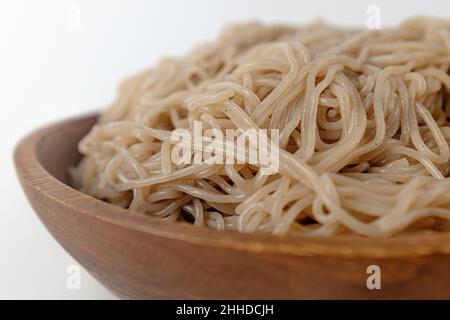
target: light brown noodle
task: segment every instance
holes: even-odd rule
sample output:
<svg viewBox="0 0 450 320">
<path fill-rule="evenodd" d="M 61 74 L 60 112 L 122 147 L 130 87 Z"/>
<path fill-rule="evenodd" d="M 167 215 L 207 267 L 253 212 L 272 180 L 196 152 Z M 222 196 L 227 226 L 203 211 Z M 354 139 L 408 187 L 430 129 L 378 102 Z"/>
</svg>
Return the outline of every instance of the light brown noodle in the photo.
<svg viewBox="0 0 450 320">
<path fill-rule="evenodd" d="M 450 133 L 449 104 L 450 22 L 422 18 L 407 21 L 398 27 L 376 31 L 343 29 L 317 23 L 306 27 L 268 26 L 252 23 L 227 28 L 216 42 L 204 45 L 182 59 L 163 59 L 156 68 L 132 77 L 122 84 L 117 101 L 103 113 L 99 122 L 80 143 L 79 150 L 85 156 L 79 166 L 71 171 L 75 184 L 82 191 L 119 206 L 172 221 L 190 221 L 195 225 L 253 233 L 329 235 L 351 233 L 373 237 L 390 235 L 413 230 L 433 229 L 448 230 L 450 211 L 449 148 Z M 203 128 L 267 128 L 280 130 L 280 169 L 277 175 L 264 176 L 256 165 L 212 165 L 208 164 L 176 166 L 170 161 L 170 133 L 177 128 L 192 129 L 193 121 L 202 121 Z"/>
</svg>

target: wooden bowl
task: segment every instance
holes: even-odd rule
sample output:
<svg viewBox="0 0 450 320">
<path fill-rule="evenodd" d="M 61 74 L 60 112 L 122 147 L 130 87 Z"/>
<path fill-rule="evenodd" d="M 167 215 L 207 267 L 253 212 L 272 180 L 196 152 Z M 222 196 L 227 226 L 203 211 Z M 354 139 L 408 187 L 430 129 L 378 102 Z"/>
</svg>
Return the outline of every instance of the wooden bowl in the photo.
<svg viewBox="0 0 450 320">
<path fill-rule="evenodd" d="M 15 159 L 18 175 L 24 190 L 33 207 L 50 232 L 68 252 L 102 283 L 119 296 L 126 298 L 228 299 L 312 299 L 401 298 L 450 298 L 450 233 L 423 233 L 384 239 L 371 239 L 354 236 L 343 236 L 330 238 L 286 237 L 241 234 L 229 231 L 221 232 L 205 228 L 198 228 L 182 223 L 171 223 L 116 207 L 75 190 L 68 185 L 67 169 L 80 160 L 76 144 L 96 122 L 94 115 L 58 123 L 35 132 L 24 139 L 16 148 Z M 381 289 L 369 290 L 367 286 L 369 265 L 379 265 L 381 273 Z"/>
</svg>

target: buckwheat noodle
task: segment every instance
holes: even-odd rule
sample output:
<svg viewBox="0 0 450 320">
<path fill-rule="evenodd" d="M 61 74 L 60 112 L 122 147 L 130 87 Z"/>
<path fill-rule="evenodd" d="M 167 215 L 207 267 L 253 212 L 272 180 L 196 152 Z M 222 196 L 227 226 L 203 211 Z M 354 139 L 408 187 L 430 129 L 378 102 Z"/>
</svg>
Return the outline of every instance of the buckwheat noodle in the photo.
<svg viewBox="0 0 450 320">
<path fill-rule="evenodd" d="M 296 234 L 327 236 L 349 233 L 372 237 L 390 236 L 404 232 L 446 231 L 450 229 L 450 182 L 449 175 L 450 107 L 450 22 L 429 18 L 416 18 L 403 23 L 398 27 L 380 30 L 344 29 L 317 23 L 305 27 L 273 26 L 251 23 L 228 27 L 215 42 L 203 45 L 181 59 L 164 59 L 155 67 L 130 78 L 121 85 L 117 101 L 101 115 L 99 122 L 78 145 L 84 159 L 71 172 L 75 185 L 84 192 L 124 208 L 172 221 L 185 221 L 197 226 L 236 230 L 247 233 Z M 193 131 L 193 121 L 201 121 L 203 129 L 279 129 L 279 171 L 272 175 L 261 174 L 261 166 L 253 164 L 216 164 L 206 163 L 177 165 L 171 162 L 170 153 L 173 147 L 171 132 L 181 128 Z"/>
</svg>

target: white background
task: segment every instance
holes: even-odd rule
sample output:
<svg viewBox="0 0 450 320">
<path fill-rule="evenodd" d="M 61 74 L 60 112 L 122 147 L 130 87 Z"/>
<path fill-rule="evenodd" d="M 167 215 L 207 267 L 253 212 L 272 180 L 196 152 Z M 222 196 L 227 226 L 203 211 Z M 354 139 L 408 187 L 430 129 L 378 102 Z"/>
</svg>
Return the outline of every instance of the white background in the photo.
<svg viewBox="0 0 450 320">
<path fill-rule="evenodd" d="M 122 78 L 154 63 L 163 55 L 181 55 L 197 43 L 215 37 L 224 23 L 254 19 L 270 22 L 305 24 L 319 17 L 333 23 L 365 26 L 368 15 L 365 10 L 372 4 L 380 6 L 382 27 L 394 24 L 409 16 L 421 15 L 450 16 L 450 0 L 387 1 L 337 0 L 332 1 L 256 0 L 214 0 L 114 1 L 110 0 L 70 1 L 0 0 L 0 193 L 0 299 L 22 299 L 107 299 L 115 298 L 83 270 L 80 290 L 67 290 L 67 267 L 76 263 L 49 235 L 27 203 L 16 180 L 12 159 L 12 151 L 19 138 L 36 127 L 61 118 L 90 111 L 108 104 L 114 98 L 116 85 Z"/>
</svg>

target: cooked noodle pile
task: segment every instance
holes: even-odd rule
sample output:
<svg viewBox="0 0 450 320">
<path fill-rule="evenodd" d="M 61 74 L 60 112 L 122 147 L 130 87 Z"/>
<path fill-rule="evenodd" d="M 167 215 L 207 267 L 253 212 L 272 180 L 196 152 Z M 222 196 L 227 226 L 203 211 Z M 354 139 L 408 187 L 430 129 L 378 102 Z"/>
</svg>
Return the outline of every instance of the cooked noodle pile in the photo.
<svg viewBox="0 0 450 320">
<path fill-rule="evenodd" d="M 75 185 L 82 191 L 121 207 L 172 221 L 185 221 L 195 225 L 253 233 L 320 235 L 325 236 L 347 233 L 376 237 L 421 230 L 450 231 L 450 182 L 449 175 L 450 107 L 450 22 L 432 19 L 413 19 L 393 28 L 372 31 L 337 28 L 317 23 L 306 27 L 269 26 L 253 23 L 229 27 L 215 42 L 202 46 L 183 58 L 162 60 L 157 67 L 130 78 L 121 85 L 118 100 L 101 115 L 100 121 L 80 143 L 79 148 L 84 157 L 78 167 L 71 170 Z M 194 121 L 201 121 L 203 128 L 232 129 L 266 128 L 279 130 L 279 172 L 265 176 L 257 164 L 174 164 L 169 156 L 173 147 L 171 131 L 182 128 L 192 131 Z"/>
</svg>

